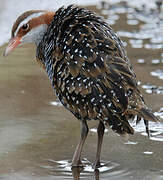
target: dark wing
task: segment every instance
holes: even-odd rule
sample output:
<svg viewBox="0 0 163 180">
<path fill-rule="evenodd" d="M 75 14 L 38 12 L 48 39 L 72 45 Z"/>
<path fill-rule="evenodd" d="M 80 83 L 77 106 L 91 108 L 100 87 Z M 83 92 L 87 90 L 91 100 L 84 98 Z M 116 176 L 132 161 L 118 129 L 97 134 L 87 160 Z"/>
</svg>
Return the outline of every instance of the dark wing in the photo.
<svg viewBox="0 0 163 180">
<path fill-rule="evenodd" d="M 68 109 L 79 119 L 97 119 L 102 120 L 109 124 L 112 128 L 114 130 L 121 134 L 125 132 L 134 133 L 128 122 L 129 118 L 137 114 L 148 119 L 150 114 L 152 119 L 154 117 L 147 110 L 142 97 L 137 88 L 137 84 L 135 74 L 131 67 L 130 63 L 127 57 L 121 41 L 109 26 L 99 17 L 98 17 L 93 13 L 84 9 L 70 6 L 66 9 L 62 8 L 56 12 L 54 20 L 49 27 L 42 41 L 39 45 L 37 51 L 37 56 L 42 62 L 44 64 L 49 77 L 50 78 L 58 96 L 63 105 Z M 138 116 L 138 122 L 140 119 Z M 148 129 L 147 122 L 146 125 Z"/>
<path fill-rule="evenodd" d="M 130 64 L 127 58 L 120 39 L 115 35 L 111 28 L 106 25 L 95 22 L 87 21 L 88 22 L 73 24 L 72 29 L 67 36 L 65 36 L 62 42 L 63 46 L 64 62 L 63 64 L 64 68 L 59 68 L 57 73 L 62 74 L 63 77 L 58 77 L 58 85 L 61 96 L 60 98 L 64 105 L 80 119 L 102 119 L 108 121 L 114 130 L 118 130 L 118 126 L 122 125 L 127 128 L 127 132 L 133 133 L 133 131 L 130 127 L 126 119 L 122 115 L 128 107 L 128 96 L 127 94 L 129 89 L 134 89 L 136 85 L 135 75 L 131 68 Z M 65 97 L 63 101 L 63 97 Z"/>
</svg>

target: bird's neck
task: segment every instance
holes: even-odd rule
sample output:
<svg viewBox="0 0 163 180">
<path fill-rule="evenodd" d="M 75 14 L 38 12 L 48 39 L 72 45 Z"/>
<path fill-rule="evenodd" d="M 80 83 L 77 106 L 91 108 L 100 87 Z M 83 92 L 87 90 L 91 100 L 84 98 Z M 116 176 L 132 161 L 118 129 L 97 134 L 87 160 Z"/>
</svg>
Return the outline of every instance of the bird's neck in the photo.
<svg viewBox="0 0 163 180">
<path fill-rule="evenodd" d="M 46 32 L 48 27 L 51 23 L 54 17 L 55 13 L 53 12 L 48 12 L 44 14 L 37 18 L 35 18 L 35 28 L 33 28 L 32 32 L 31 30 L 32 36 L 31 36 L 33 39 L 33 41 L 36 45 L 37 47 L 38 45 L 41 41 L 43 37 Z"/>
<path fill-rule="evenodd" d="M 55 12 L 46 12 L 48 13 L 44 14 L 39 18 L 38 19 L 38 24 L 39 22 L 40 21 L 42 20 L 45 24 L 49 26 L 53 19 L 55 14 Z"/>
</svg>

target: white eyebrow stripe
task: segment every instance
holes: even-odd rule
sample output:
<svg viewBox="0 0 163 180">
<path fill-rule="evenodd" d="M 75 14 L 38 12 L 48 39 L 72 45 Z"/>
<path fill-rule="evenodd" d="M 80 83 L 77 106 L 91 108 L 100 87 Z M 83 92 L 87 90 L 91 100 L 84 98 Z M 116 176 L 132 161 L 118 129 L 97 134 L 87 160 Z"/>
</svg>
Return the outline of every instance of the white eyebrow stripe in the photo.
<svg viewBox="0 0 163 180">
<path fill-rule="evenodd" d="M 25 24 L 29 22 L 29 20 L 32 20 L 30 19 L 38 17 L 48 12 L 44 11 L 45 12 L 36 12 L 32 14 L 22 21 L 18 26 L 14 34 L 15 37 L 18 32 L 20 28 L 21 27 Z"/>
</svg>

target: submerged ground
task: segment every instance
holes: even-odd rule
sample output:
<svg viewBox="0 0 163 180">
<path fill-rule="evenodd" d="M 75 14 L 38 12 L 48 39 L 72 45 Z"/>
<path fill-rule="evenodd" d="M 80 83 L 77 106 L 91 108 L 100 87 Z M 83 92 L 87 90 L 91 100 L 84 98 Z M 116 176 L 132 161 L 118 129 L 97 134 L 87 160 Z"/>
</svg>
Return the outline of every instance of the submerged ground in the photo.
<svg viewBox="0 0 163 180">
<path fill-rule="evenodd" d="M 79 122 L 66 110 L 60 104 L 55 97 L 49 81 L 45 73 L 35 61 L 35 48 L 32 44 L 17 49 L 7 58 L 0 57 L 0 155 L 0 179 L 5 180 L 38 180 L 79 179 L 79 172 L 76 170 L 72 173 L 70 165 L 73 152 L 79 139 Z M 97 7 L 88 7 L 105 16 L 106 20 L 118 33 L 124 41 L 127 46 L 127 51 L 137 75 L 137 77 L 140 81 L 140 88 L 144 96 L 147 103 L 161 120 L 159 124 L 151 124 L 152 136 L 149 140 L 146 135 L 143 124 L 135 126 L 135 135 L 130 137 L 129 141 L 126 141 L 109 130 L 105 134 L 102 152 L 102 159 L 104 163 L 104 167 L 100 168 L 98 172 L 94 173 L 91 164 L 95 158 L 96 144 L 96 125 L 94 121 L 90 123 L 90 132 L 84 148 L 83 159 L 86 167 L 80 174 L 81 179 L 87 179 L 114 180 L 119 179 L 123 180 L 131 179 L 135 180 L 140 179 L 155 180 L 159 180 L 163 179 L 163 86 L 163 66 L 162 27 L 162 23 L 157 14 L 152 14 L 153 12 L 147 9 L 135 9 L 127 6 L 127 4 L 121 4 L 113 6 L 104 3 Z M 1 55 L 5 47 L 0 47 L 0 53 Z"/>
</svg>

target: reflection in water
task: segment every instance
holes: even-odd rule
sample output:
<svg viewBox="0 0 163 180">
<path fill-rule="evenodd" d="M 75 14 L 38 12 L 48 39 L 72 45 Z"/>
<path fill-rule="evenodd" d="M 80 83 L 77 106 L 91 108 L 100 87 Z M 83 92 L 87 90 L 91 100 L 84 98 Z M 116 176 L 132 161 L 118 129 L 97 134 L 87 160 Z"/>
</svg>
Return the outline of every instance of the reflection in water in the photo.
<svg viewBox="0 0 163 180">
<path fill-rule="evenodd" d="M 150 131 L 150 140 L 159 141 L 159 142 L 163 141 L 163 123 L 159 123 L 151 122 L 149 123 Z M 141 135 L 146 136 L 147 136 L 146 132 L 145 131 L 143 121 L 140 122 L 140 123 L 136 125 L 135 122 L 131 122 L 130 125 L 131 123 L 133 128 L 134 127 L 135 132 L 141 133 Z M 154 114 L 159 117 L 163 117 L 160 115 L 163 113 L 159 112 L 155 112 Z"/>
<path fill-rule="evenodd" d="M 149 155 L 153 154 L 153 152 L 149 151 L 145 151 L 144 154 L 148 154 Z"/>
<path fill-rule="evenodd" d="M 107 180 L 111 178 L 111 179 L 126 179 L 127 175 L 128 175 L 131 173 L 122 171 L 112 172 L 109 173 L 108 171 L 105 175 L 106 176 L 102 176 L 102 171 L 101 173 L 100 169 L 95 169 L 92 173 L 92 174 L 89 179 L 91 180 L 95 179 L 93 180 L 98 180 L 103 179 Z M 72 171 L 73 179 L 76 180 L 84 179 L 84 177 L 82 174 L 84 170 L 84 168 L 72 168 Z M 87 177 L 85 179 L 88 179 L 88 175 Z M 124 178 L 123 177 L 124 175 Z"/>
<path fill-rule="evenodd" d="M 163 70 L 159 69 L 155 70 L 157 71 L 152 71 L 151 74 L 153 76 L 155 76 L 159 78 L 159 79 L 163 79 Z"/>
<path fill-rule="evenodd" d="M 72 167 L 72 173 L 74 180 L 80 180 L 80 174 L 83 170 L 84 169 L 79 167 L 78 169 L 78 167 L 74 167 L 73 169 Z"/>
<path fill-rule="evenodd" d="M 143 59 L 139 59 L 136 61 L 140 64 L 144 64 L 145 62 L 145 60 Z"/>
<path fill-rule="evenodd" d="M 159 111 L 154 113 L 156 116 L 160 117 L 160 119 L 163 119 L 163 106 L 162 109 L 161 107 Z"/>
<path fill-rule="evenodd" d="M 160 59 L 154 59 L 150 62 L 153 64 L 158 64 L 163 63 L 163 60 L 162 63 Z"/>
<path fill-rule="evenodd" d="M 142 85 L 142 88 L 145 89 L 146 93 L 151 94 L 163 94 L 163 86 L 160 86 L 152 85 L 150 83 Z"/>
<path fill-rule="evenodd" d="M 74 180 L 80 180 L 80 172 L 81 174 L 84 169 L 82 168 L 74 167 L 76 168 L 72 168 L 72 173 Z M 100 173 L 99 169 L 96 169 L 94 172 L 94 179 L 96 180 L 100 180 L 99 176 L 100 177 L 99 175 Z"/>
<path fill-rule="evenodd" d="M 95 180 L 100 180 L 100 175 L 102 178 L 103 179 L 108 179 L 108 177 L 115 178 L 128 176 L 131 172 L 132 171 L 123 170 L 121 169 L 119 164 L 110 161 L 106 162 L 102 161 L 101 163 L 101 167 L 95 170 L 94 169 L 92 163 L 85 158 L 82 161 L 82 165 L 83 163 L 84 167 L 71 167 L 71 161 L 69 160 L 60 160 L 62 161 L 48 160 L 48 161 L 50 164 L 51 165 L 41 166 L 41 168 L 46 169 L 47 169 L 51 172 L 49 173 L 52 174 L 56 177 L 60 177 L 61 176 L 65 178 L 63 179 L 68 179 L 73 176 L 74 180 L 87 179 L 92 179 L 93 175 Z"/>
<path fill-rule="evenodd" d="M 55 106 L 62 106 L 62 104 L 58 101 L 53 101 L 49 103 L 52 105 Z"/>
</svg>

